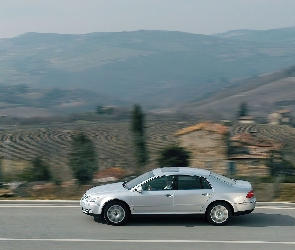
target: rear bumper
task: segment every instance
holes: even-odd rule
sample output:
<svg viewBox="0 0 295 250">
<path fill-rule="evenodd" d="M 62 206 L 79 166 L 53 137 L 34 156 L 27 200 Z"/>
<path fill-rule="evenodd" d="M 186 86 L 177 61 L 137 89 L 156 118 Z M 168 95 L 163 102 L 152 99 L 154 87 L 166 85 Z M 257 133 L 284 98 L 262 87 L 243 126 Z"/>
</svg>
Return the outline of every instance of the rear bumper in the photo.
<svg viewBox="0 0 295 250">
<path fill-rule="evenodd" d="M 256 204 L 256 200 L 254 197 L 254 199 L 248 202 L 245 202 L 236 204 L 236 209 L 234 213 L 235 216 L 248 214 L 252 212 L 255 208 Z"/>
<path fill-rule="evenodd" d="M 237 216 L 249 214 L 255 209 L 251 209 L 251 210 L 242 211 L 236 212 L 235 211 L 234 216 Z"/>
</svg>

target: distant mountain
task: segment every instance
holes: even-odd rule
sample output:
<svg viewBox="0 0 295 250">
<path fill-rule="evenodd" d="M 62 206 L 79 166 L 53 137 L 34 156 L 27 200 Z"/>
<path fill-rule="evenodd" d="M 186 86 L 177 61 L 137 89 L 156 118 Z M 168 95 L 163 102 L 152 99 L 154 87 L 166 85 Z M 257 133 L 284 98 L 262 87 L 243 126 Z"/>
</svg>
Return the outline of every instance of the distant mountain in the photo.
<svg viewBox="0 0 295 250">
<path fill-rule="evenodd" d="M 45 117 L 70 113 L 95 111 L 98 106 L 103 106 L 110 105 L 113 103 L 123 106 L 127 104 L 111 97 L 104 96 L 87 90 L 79 89 L 67 89 L 67 90 L 55 88 L 56 89 L 37 89 L 29 87 L 25 85 L 2 85 L 0 89 L 0 115 L 3 114 L 11 116 L 24 117 Z"/>
<path fill-rule="evenodd" d="M 85 105 L 83 111 L 95 105 L 131 105 L 138 102 L 147 109 L 169 109 L 178 105 L 202 99 L 216 92 L 230 87 L 240 79 L 245 79 L 287 68 L 295 65 L 295 28 L 264 31 L 243 30 L 214 35 L 201 35 L 178 32 L 158 31 L 144 31 L 105 33 L 94 33 L 83 35 L 73 35 L 29 33 L 10 39 L 0 39 L 0 96 L 8 86 L 25 86 L 33 92 L 40 92 L 41 96 L 52 91 L 62 93 L 67 97 L 63 97 L 62 102 L 67 98 L 74 103 L 82 98 Z M 42 98 L 33 100 L 19 95 L 17 99 L 13 96 L 6 95 L 5 101 L 1 98 L 0 105 L 2 109 L 16 105 L 20 107 L 42 107 L 54 113 L 56 106 Z M 80 110 L 73 107 L 71 111 Z"/>
<path fill-rule="evenodd" d="M 197 99 L 194 101 L 179 106 L 176 112 L 182 112 L 188 114 L 193 114 L 218 119 L 228 119 L 235 120 L 237 117 L 241 102 L 242 103 L 248 103 L 249 115 L 256 117 L 257 120 L 261 122 L 267 122 L 268 114 L 280 110 L 291 110 L 295 117 L 295 66 L 287 69 L 242 80 L 237 81 L 232 85 L 225 89 L 212 92 L 202 99 Z"/>
<path fill-rule="evenodd" d="M 290 44 L 288 45 L 294 44 L 295 40 L 295 27 L 291 27 L 287 28 L 276 29 L 266 30 L 236 30 L 218 34 L 214 35 L 217 37 L 234 39 L 244 41 L 260 42 L 266 44 Z"/>
</svg>

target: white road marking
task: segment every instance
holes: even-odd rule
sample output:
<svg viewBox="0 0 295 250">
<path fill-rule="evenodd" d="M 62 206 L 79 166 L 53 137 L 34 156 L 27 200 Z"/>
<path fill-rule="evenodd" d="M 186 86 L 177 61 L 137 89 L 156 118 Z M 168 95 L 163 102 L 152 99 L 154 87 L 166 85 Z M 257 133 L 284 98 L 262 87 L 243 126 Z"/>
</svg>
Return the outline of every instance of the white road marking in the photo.
<svg viewBox="0 0 295 250">
<path fill-rule="evenodd" d="M 78 205 L 71 205 L 67 204 L 61 205 L 51 204 L 35 204 L 25 203 L 23 204 L 0 204 L 0 208 L 80 208 L 80 206 Z M 260 206 L 256 206 L 254 210 L 259 209 L 280 210 L 295 210 L 295 206 L 289 205 L 285 204 L 287 205 L 280 205 L 276 206 L 272 205 Z M 60 202 L 56 203 L 58 204 Z"/>
<path fill-rule="evenodd" d="M 280 206 L 258 206 L 254 208 L 257 209 L 265 209 L 280 210 L 294 210 L 295 208 L 295 207 L 291 207 L 283 206 L 284 207 Z"/>
<path fill-rule="evenodd" d="M 0 205 L 0 208 L 80 208 L 80 206 L 76 206 L 66 205 L 63 206 L 59 205 Z"/>
<path fill-rule="evenodd" d="M 122 240 L 110 239 L 33 239 L 35 238 L 30 239 L 4 238 L 0 238 L 0 241 L 37 241 L 58 242 L 104 242 L 125 243 L 207 243 L 238 244 L 269 244 L 290 245 L 295 245 L 295 242 L 286 242 L 266 241 L 226 241 L 204 240 L 142 240 L 120 239 Z"/>
</svg>

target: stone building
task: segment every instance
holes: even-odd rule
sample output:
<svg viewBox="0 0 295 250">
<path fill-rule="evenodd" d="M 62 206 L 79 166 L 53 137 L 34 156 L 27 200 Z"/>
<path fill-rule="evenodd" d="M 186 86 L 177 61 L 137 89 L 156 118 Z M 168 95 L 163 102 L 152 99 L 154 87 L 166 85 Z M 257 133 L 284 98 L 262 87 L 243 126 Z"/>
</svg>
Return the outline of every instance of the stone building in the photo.
<svg viewBox="0 0 295 250">
<path fill-rule="evenodd" d="M 241 116 L 240 118 L 239 116 L 238 122 L 242 124 L 253 124 L 255 123 L 255 119 L 254 116 Z"/>
<path fill-rule="evenodd" d="M 273 152 L 276 152 L 276 156 L 280 152 L 282 144 L 270 139 L 262 138 L 257 136 L 256 133 L 243 133 L 230 137 L 229 142 L 229 150 L 228 159 L 234 162 L 237 174 L 242 175 L 253 175 L 266 176 L 270 175 L 270 168 L 268 165 L 270 160 L 273 158 L 274 154 Z"/>
<path fill-rule="evenodd" d="M 292 126 L 293 118 L 292 120 L 292 115 L 290 110 L 279 110 L 273 113 L 269 114 L 268 118 L 270 126 L 271 125 L 288 125 Z"/>
<path fill-rule="evenodd" d="M 202 168 L 226 175 L 237 175 L 254 176 L 252 175 L 266 176 L 270 175 L 270 167 L 267 165 L 273 156 L 273 152 L 279 153 L 283 144 L 270 139 L 257 136 L 257 131 L 249 131 L 244 128 L 239 128 L 244 125 L 239 125 L 238 134 L 230 133 L 229 128 L 223 125 L 209 122 L 205 122 L 182 129 L 176 133 L 180 145 L 191 152 L 191 157 L 190 166 L 195 167 Z"/>
<path fill-rule="evenodd" d="M 195 167 L 208 169 L 221 174 L 225 174 L 227 171 L 227 153 L 228 149 L 226 141 L 227 141 L 228 127 L 222 125 L 209 122 L 204 122 L 199 124 L 185 128 L 181 130 L 176 133 L 180 146 L 185 148 L 191 152 L 190 166 Z"/>
</svg>

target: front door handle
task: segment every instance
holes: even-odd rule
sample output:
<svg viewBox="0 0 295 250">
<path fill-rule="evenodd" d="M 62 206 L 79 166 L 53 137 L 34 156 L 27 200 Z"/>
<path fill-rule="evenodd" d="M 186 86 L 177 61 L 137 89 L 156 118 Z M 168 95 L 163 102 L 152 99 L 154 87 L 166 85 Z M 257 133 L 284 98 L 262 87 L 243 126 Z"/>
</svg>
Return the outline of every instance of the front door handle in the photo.
<svg viewBox="0 0 295 250">
<path fill-rule="evenodd" d="M 204 193 L 201 195 L 205 196 L 209 196 L 209 194 L 208 193 Z"/>
<path fill-rule="evenodd" d="M 172 197 L 174 195 L 168 194 L 164 195 L 167 197 Z"/>
</svg>

